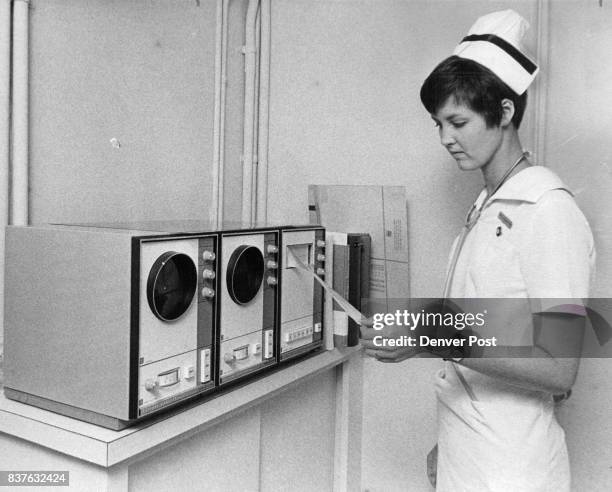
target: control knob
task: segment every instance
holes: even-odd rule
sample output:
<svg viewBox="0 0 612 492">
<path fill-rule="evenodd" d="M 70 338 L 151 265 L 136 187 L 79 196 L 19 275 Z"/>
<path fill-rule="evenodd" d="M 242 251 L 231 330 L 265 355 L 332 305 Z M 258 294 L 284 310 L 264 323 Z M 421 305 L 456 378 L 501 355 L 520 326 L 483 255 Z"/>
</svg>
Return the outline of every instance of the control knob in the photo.
<svg viewBox="0 0 612 492">
<path fill-rule="evenodd" d="M 214 279 L 215 277 L 215 271 L 210 269 L 205 269 L 202 271 L 202 275 L 204 279 Z"/>
<path fill-rule="evenodd" d="M 206 250 L 202 252 L 202 257 L 204 261 L 214 261 L 216 257 L 215 253 L 211 251 Z"/>
<path fill-rule="evenodd" d="M 266 250 L 268 254 L 274 254 L 278 253 L 278 248 L 276 245 L 270 244 L 268 244 Z"/>
<path fill-rule="evenodd" d="M 202 287 L 201 293 L 202 297 L 207 298 L 209 299 L 214 297 L 215 295 L 215 291 L 212 289 L 208 287 L 204 287 L 203 289 Z"/>
<path fill-rule="evenodd" d="M 276 277 L 272 276 L 268 276 L 267 279 L 267 283 L 269 286 L 273 286 L 277 285 L 278 281 Z"/>
</svg>

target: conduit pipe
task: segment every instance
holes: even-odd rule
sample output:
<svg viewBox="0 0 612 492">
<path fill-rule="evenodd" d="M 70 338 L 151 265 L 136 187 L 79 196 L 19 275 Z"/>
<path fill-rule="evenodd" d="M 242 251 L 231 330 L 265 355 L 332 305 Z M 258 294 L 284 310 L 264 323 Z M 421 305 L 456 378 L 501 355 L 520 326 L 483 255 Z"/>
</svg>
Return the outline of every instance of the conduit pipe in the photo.
<svg viewBox="0 0 612 492">
<path fill-rule="evenodd" d="M 259 83 L 259 105 L 258 140 L 258 160 L 256 182 L 257 197 L 256 206 L 256 221 L 260 223 L 267 223 L 267 217 L 268 171 L 268 152 L 269 118 L 270 72 L 271 26 L 271 0 L 261 0 L 261 26 L 260 57 L 259 72 L 260 76 Z"/>
<path fill-rule="evenodd" d="M 229 24 L 229 10 L 230 0 L 224 0 L 223 21 L 222 55 L 221 74 L 221 104 L 219 146 L 220 151 L 219 154 L 220 167 L 219 174 L 219 182 L 218 217 L 217 221 L 220 226 L 223 222 L 224 218 L 224 183 L 225 161 L 225 129 L 226 107 L 227 70 L 227 52 Z"/>
<path fill-rule="evenodd" d="M 252 225 L 253 167 L 253 144 L 255 101 L 255 67 L 256 45 L 256 22 L 259 0 L 250 0 L 247 9 L 245 32 L 245 44 L 243 48 L 245 73 L 243 140 L 242 162 L 243 166 L 242 187 L 242 209 L 241 218 L 244 225 Z"/>
<path fill-rule="evenodd" d="M 538 164 L 545 165 L 545 154 L 547 135 L 546 133 L 547 125 L 546 117 L 547 113 L 547 90 L 548 84 L 547 75 L 549 72 L 548 67 L 550 55 L 549 45 L 550 29 L 550 4 L 549 0 L 538 0 L 537 5 L 537 30 L 538 36 L 536 50 L 536 59 L 539 60 L 540 71 L 536 80 L 534 131 L 535 136 L 534 141 L 535 159 Z"/>
<path fill-rule="evenodd" d="M 256 52 L 255 61 L 255 77 L 253 103 L 254 107 L 252 125 L 253 131 L 252 146 L 253 166 L 251 188 L 251 225 L 256 223 L 258 165 L 258 149 L 259 127 L 258 123 L 259 119 L 259 109 L 260 71 L 260 52 L 261 30 L 261 2 L 257 12 L 255 23 L 255 48 Z"/>
<path fill-rule="evenodd" d="M 3 231 L 9 220 L 9 176 L 10 154 L 10 58 L 11 40 L 10 36 L 11 30 L 11 0 L 0 0 L 0 231 Z M 4 233 L 0 233 L 0 347 L 3 339 L 1 322 L 4 318 L 4 258 L 5 244 Z"/>
<path fill-rule="evenodd" d="M 9 196 L 10 131 L 10 85 L 11 27 L 11 0 L 0 0 L 0 226 L 3 227 L 8 224 L 9 215 L 9 208 L 8 204 Z M 1 234 L 0 242 L 5 235 Z M 3 251 L 0 258 L 4 258 Z"/>
<path fill-rule="evenodd" d="M 28 87 L 28 46 L 29 0 L 14 0 L 13 9 L 13 29 L 12 104 L 12 144 L 11 148 L 12 178 L 11 223 L 17 225 L 28 225 L 28 149 L 29 145 L 28 122 Z"/>
<path fill-rule="evenodd" d="M 221 153 L 221 134 L 220 130 L 221 124 L 221 94 L 223 81 L 222 77 L 221 68 L 223 60 L 222 49 L 223 51 L 223 36 L 224 26 L 223 22 L 224 14 L 224 5 L 227 0 L 217 0 L 216 9 L 215 62 L 215 84 L 214 107 L 213 140 L 212 192 L 211 207 L 209 218 L 214 228 L 218 230 L 220 222 L 219 218 L 220 198 L 220 178 L 222 173 L 220 157 Z"/>
</svg>

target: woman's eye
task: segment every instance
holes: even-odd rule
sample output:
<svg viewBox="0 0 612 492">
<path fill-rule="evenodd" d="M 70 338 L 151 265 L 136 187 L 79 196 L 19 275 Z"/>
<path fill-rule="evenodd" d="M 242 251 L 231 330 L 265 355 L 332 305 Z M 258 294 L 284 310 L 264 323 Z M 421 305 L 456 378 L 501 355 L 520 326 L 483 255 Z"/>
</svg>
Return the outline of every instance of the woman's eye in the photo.
<svg viewBox="0 0 612 492">
<path fill-rule="evenodd" d="M 458 128 L 464 127 L 463 126 L 467 123 L 463 121 L 459 122 L 454 122 L 452 123 L 453 127 Z"/>
</svg>

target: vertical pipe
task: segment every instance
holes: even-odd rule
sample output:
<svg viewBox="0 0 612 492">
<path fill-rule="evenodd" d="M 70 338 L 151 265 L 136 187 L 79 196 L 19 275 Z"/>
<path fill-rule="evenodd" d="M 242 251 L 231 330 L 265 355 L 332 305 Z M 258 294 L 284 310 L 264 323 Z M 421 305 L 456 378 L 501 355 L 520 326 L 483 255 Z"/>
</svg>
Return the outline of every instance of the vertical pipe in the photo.
<svg viewBox="0 0 612 492">
<path fill-rule="evenodd" d="M 215 61 L 215 85 L 214 108 L 213 139 L 213 156 L 212 179 L 212 189 L 211 206 L 209 214 L 209 219 L 213 228 L 218 229 L 219 223 L 218 219 L 219 211 L 219 176 L 221 172 L 220 167 L 220 150 L 221 96 L 222 75 L 221 72 L 223 41 L 223 8 L 224 0 L 217 0 L 216 9 Z"/>
<path fill-rule="evenodd" d="M 8 222 L 8 204 L 10 148 L 9 142 L 10 136 L 10 71 L 11 41 L 10 37 L 11 29 L 11 0 L 0 0 L 0 223 L 3 228 Z"/>
<path fill-rule="evenodd" d="M 3 326 L 2 328 L 4 305 L 4 262 L 5 240 L 4 229 L 9 219 L 9 173 L 10 151 L 10 53 L 11 42 L 10 38 L 11 28 L 11 0 L 0 0 L 0 358 L 3 344 Z"/>
<path fill-rule="evenodd" d="M 11 223 L 18 225 L 26 225 L 28 221 L 28 151 L 29 143 L 28 120 L 28 75 L 28 53 L 29 47 L 28 43 L 29 27 L 29 0 L 14 0 L 13 13 L 13 38 L 12 97 L 12 144 L 11 148 L 12 166 L 12 194 Z"/>
<path fill-rule="evenodd" d="M 536 80 L 535 109 L 535 139 L 534 147 L 536 163 L 545 166 L 546 132 L 547 95 L 549 63 L 549 17 L 550 5 L 549 0 L 538 0 L 537 7 L 537 33 L 538 33 L 536 53 L 537 58 L 540 67 L 540 71 Z"/>
<path fill-rule="evenodd" d="M 243 137 L 243 151 L 242 155 L 243 163 L 242 190 L 242 210 L 241 219 L 244 225 L 252 225 L 252 197 L 253 191 L 252 187 L 253 173 L 253 127 L 255 87 L 255 37 L 256 31 L 255 27 L 256 17 L 259 0 L 249 0 L 247 11 L 245 29 L 245 45 L 243 49 L 245 57 L 244 63 L 245 71 L 245 85 Z"/>
<path fill-rule="evenodd" d="M 261 29 L 261 11 L 258 7 L 255 23 L 255 62 L 254 71 L 255 75 L 253 101 L 254 108 L 252 126 L 253 130 L 252 147 L 252 155 L 253 167 L 251 187 L 252 192 L 251 197 L 251 204 L 250 208 L 251 212 L 250 224 L 255 224 L 257 219 L 256 215 L 257 207 L 257 193 L 258 165 L 259 123 L 259 100 L 260 78 L 260 58 L 256 55 L 260 53 Z"/>
<path fill-rule="evenodd" d="M 224 216 L 224 185 L 225 153 L 225 119 L 226 97 L 227 75 L 227 52 L 229 24 L 229 6 L 230 0 L 223 0 L 222 38 L 221 57 L 221 66 L 220 123 L 219 146 L 219 162 L 218 185 L 218 205 L 216 222 L 219 227 L 223 224 Z"/>
<path fill-rule="evenodd" d="M 261 0 L 261 28 L 260 61 L 259 101 L 258 144 L 257 191 L 256 221 L 262 223 L 267 223 L 268 166 L 268 151 L 269 117 L 270 71 L 271 27 L 271 0 Z"/>
</svg>

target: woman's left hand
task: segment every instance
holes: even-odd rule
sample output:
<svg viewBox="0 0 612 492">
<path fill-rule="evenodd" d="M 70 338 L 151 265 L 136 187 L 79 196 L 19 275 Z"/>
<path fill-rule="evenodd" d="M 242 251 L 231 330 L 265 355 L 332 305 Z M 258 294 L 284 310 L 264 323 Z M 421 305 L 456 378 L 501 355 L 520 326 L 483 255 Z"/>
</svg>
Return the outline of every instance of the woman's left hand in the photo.
<svg viewBox="0 0 612 492">
<path fill-rule="evenodd" d="M 386 326 L 381 329 L 374 329 L 367 321 L 361 325 L 360 333 L 361 343 L 365 350 L 365 354 L 382 362 L 400 362 L 424 352 L 415 342 L 416 336 L 410 329 L 405 326 Z M 413 340 L 412 344 L 417 346 L 410 346 L 410 339 Z"/>
</svg>

